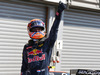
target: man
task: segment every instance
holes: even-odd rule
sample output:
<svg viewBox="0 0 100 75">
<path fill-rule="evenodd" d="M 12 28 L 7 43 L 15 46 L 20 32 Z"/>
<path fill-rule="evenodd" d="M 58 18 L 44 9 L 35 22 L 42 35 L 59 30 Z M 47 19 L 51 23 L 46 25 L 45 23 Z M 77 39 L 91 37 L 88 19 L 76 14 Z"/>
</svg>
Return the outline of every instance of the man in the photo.
<svg viewBox="0 0 100 75">
<path fill-rule="evenodd" d="M 23 58 L 21 70 L 21 74 L 24 75 L 49 75 L 49 71 L 48 67 L 50 63 L 50 58 L 52 53 L 52 49 L 56 40 L 57 36 L 58 29 L 61 18 L 62 11 L 67 7 L 62 3 L 60 1 L 58 8 L 58 12 L 57 10 L 55 20 L 52 27 L 50 31 L 49 37 L 46 39 L 44 39 L 45 35 L 45 25 L 43 21 L 39 19 L 35 19 L 31 20 L 27 27 L 29 35 L 31 39 L 32 40 L 29 40 L 28 44 L 25 45 L 23 51 Z"/>
</svg>

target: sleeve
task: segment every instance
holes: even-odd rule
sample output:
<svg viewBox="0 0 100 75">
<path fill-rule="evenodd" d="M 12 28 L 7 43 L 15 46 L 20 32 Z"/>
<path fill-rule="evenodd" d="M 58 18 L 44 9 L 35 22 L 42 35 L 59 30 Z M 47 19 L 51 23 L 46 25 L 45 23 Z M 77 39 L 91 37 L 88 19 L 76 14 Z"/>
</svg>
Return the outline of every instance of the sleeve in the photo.
<svg viewBox="0 0 100 75">
<path fill-rule="evenodd" d="M 62 3 L 60 1 L 58 8 L 58 9 L 55 16 L 55 20 L 51 28 L 50 33 L 48 38 L 49 42 L 48 40 L 49 44 L 49 46 L 52 46 L 52 48 L 57 38 L 57 36 L 59 25 L 61 18 L 63 10 L 67 7 Z"/>
<path fill-rule="evenodd" d="M 27 56 L 26 47 L 25 45 L 23 50 L 22 57 L 22 62 L 21 71 L 21 75 L 25 75 L 26 71 L 28 68 L 28 63 Z"/>
</svg>

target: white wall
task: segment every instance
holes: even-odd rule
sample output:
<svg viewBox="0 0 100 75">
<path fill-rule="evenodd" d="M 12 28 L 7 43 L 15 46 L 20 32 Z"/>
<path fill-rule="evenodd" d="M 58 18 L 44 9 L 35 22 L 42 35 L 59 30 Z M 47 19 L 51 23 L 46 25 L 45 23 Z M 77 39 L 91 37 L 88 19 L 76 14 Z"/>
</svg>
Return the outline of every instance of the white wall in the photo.
<svg viewBox="0 0 100 75">
<path fill-rule="evenodd" d="M 100 0 L 70 0 L 68 1 L 71 5 L 69 6 L 76 6 L 90 8 L 100 10 Z M 59 1 L 61 1 L 65 3 L 66 5 L 67 1 L 68 0 L 43 0 L 49 2 L 59 3 Z"/>
</svg>

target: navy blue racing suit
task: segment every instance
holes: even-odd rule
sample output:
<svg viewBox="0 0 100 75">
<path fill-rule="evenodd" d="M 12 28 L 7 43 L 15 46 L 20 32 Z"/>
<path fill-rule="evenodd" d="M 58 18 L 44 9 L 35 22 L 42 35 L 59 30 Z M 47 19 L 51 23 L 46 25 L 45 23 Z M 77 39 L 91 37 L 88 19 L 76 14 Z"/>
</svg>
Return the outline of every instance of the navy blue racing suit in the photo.
<svg viewBox="0 0 100 75">
<path fill-rule="evenodd" d="M 59 25 L 61 18 L 62 11 L 59 11 L 56 13 L 55 20 L 50 31 L 49 37 L 43 41 L 41 41 L 37 43 L 36 44 L 33 40 L 33 42 L 30 46 L 30 44 L 26 44 L 24 47 L 23 52 L 23 56 L 22 60 L 23 58 L 22 62 L 21 73 L 23 75 L 49 75 L 49 71 L 48 67 L 50 63 L 51 53 L 52 55 L 52 49 L 57 38 L 57 34 Z M 26 74 L 28 70 L 29 70 L 29 74 Z"/>
</svg>

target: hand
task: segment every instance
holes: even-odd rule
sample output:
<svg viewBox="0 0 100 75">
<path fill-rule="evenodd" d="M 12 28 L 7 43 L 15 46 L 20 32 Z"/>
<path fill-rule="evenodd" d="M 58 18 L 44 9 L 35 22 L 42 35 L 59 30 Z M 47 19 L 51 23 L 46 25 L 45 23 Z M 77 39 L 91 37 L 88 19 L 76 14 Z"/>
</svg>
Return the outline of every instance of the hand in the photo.
<svg viewBox="0 0 100 75">
<path fill-rule="evenodd" d="M 66 9 L 66 5 L 60 1 L 59 3 L 58 10 L 59 14 L 61 12 L 65 9 Z"/>
</svg>

